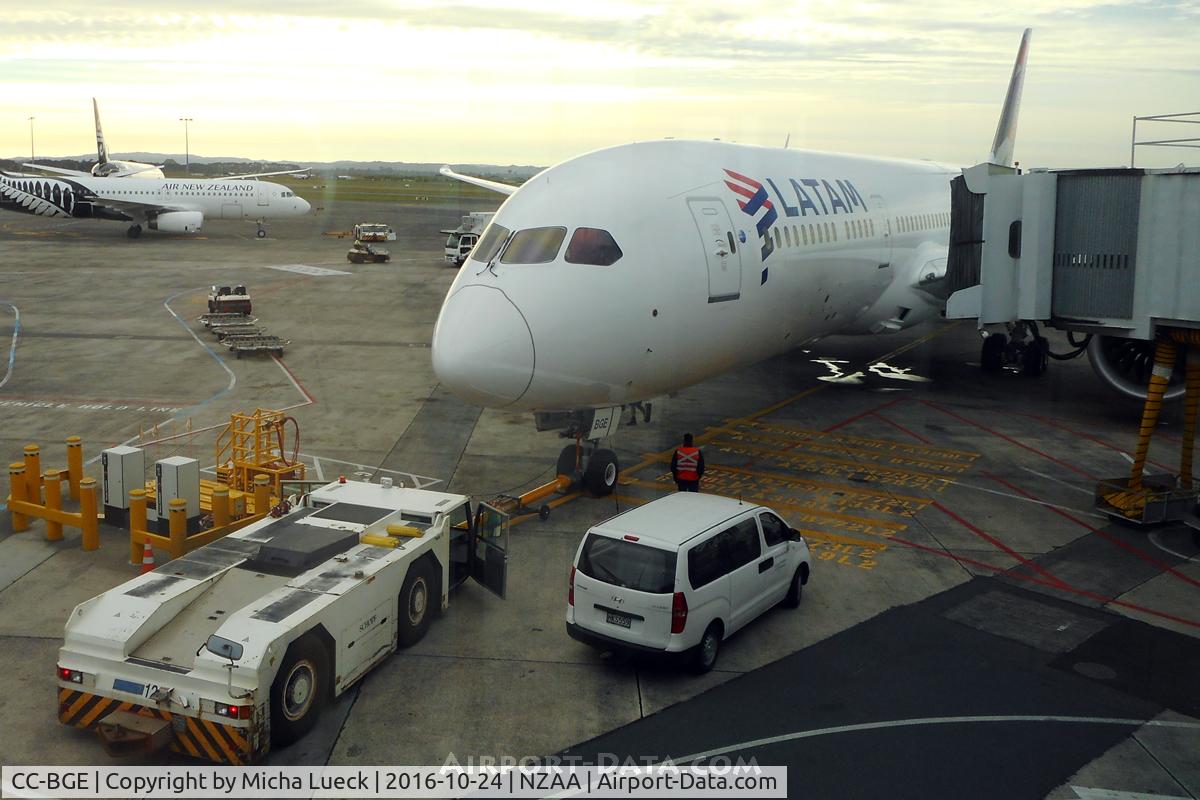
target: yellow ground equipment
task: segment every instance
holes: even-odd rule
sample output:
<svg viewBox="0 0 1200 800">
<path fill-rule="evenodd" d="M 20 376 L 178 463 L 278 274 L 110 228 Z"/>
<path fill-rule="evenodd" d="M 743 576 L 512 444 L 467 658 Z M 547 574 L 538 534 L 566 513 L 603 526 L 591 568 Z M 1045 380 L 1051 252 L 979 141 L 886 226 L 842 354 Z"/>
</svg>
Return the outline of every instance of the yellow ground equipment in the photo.
<svg viewBox="0 0 1200 800">
<path fill-rule="evenodd" d="M 1193 486 L 1193 454 L 1198 412 L 1200 408 L 1200 345 L 1200 330 L 1169 329 L 1157 339 L 1153 371 L 1149 381 L 1137 445 L 1128 478 L 1119 478 L 1102 481 L 1097 486 L 1095 500 L 1097 509 L 1115 518 L 1147 524 L 1181 520 L 1195 505 L 1197 496 Z M 1169 383 L 1180 345 L 1186 349 L 1186 384 L 1184 428 L 1178 479 L 1168 475 L 1145 476 L 1144 471 L 1151 439 L 1160 415 L 1164 393 Z"/>
<path fill-rule="evenodd" d="M 281 411 L 257 409 L 253 414 L 232 414 L 230 425 L 217 436 L 215 461 L 218 480 L 233 492 L 249 494 L 253 491 L 256 475 L 268 476 L 272 494 L 276 497 L 284 497 L 281 482 L 287 480 L 305 480 L 305 467 L 299 460 L 300 433 L 296 420 Z M 290 455 L 287 450 L 285 429 L 290 422 L 292 429 L 293 440 Z"/>
</svg>

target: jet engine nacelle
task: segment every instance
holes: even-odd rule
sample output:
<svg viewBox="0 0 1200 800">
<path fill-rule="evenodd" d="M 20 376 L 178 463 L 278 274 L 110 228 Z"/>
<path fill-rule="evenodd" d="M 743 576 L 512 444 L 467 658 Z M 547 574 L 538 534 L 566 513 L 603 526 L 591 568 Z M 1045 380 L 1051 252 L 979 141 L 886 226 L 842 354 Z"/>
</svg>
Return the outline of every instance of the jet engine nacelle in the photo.
<svg viewBox="0 0 1200 800">
<path fill-rule="evenodd" d="M 1104 383 L 1125 397 L 1141 402 L 1145 399 L 1150 376 L 1154 365 L 1155 342 L 1151 341 L 1098 335 L 1094 335 L 1088 346 L 1088 358 L 1094 370 Z M 1175 366 L 1170 383 L 1164 396 L 1164 400 L 1177 400 L 1183 397 L 1186 389 L 1184 379 L 1184 363 L 1182 354 Z"/>
<path fill-rule="evenodd" d="M 161 213 L 155 218 L 149 221 L 149 227 L 154 230 L 177 233 L 192 233 L 197 232 L 201 229 L 203 222 L 203 214 L 198 211 L 180 211 Z"/>
</svg>

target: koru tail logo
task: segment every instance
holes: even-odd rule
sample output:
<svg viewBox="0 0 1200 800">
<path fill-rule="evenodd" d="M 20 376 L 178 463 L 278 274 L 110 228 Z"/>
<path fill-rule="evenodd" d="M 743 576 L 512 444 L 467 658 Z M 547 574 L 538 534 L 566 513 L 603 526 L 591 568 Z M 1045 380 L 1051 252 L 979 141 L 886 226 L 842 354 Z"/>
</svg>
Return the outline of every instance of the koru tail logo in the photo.
<svg viewBox="0 0 1200 800">
<path fill-rule="evenodd" d="M 773 244 L 769 232 L 770 227 L 778 218 L 777 212 L 769 199 L 766 188 L 758 181 L 728 169 L 723 170 L 728 177 L 725 181 L 726 186 L 740 197 L 738 203 L 743 212 L 756 219 L 756 229 L 762 241 L 761 258 L 764 263 L 773 250 Z M 758 214 L 765 209 L 765 213 L 758 217 Z"/>
</svg>

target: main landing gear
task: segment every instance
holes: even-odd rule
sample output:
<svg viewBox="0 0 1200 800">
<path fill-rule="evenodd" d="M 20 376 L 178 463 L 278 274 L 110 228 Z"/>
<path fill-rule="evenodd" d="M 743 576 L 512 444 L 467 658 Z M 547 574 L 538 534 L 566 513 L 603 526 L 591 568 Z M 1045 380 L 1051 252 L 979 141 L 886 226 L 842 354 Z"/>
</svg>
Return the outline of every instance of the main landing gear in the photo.
<svg viewBox="0 0 1200 800">
<path fill-rule="evenodd" d="M 995 332 L 986 335 L 982 343 L 980 359 L 981 368 L 986 372 L 998 372 L 1010 366 L 1021 371 L 1024 375 L 1034 377 L 1042 375 L 1047 369 L 1049 346 L 1047 339 L 1039 334 L 1036 323 L 1019 322 L 1009 326 L 1009 335 Z"/>
<path fill-rule="evenodd" d="M 132 224 L 127 230 L 126 234 L 129 239 L 138 239 L 142 233 L 142 226 L 139 224 Z"/>
<path fill-rule="evenodd" d="M 267 237 L 267 232 L 265 228 L 262 220 L 257 220 L 257 226 L 256 237 L 259 239 L 263 239 Z"/>
<path fill-rule="evenodd" d="M 564 438 L 574 439 L 574 443 L 562 448 L 556 464 L 556 481 L 571 488 L 581 488 L 594 496 L 607 496 L 615 490 L 620 469 L 618 458 L 612 450 L 600 446 L 600 442 L 608 438 L 620 424 L 623 407 L 561 412 L 535 412 L 535 424 L 539 431 L 555 430 Z M 632 413 L 641 411 L 646 421 L 650 419 L 648 405 L 639 405 Z"/>
</svg>

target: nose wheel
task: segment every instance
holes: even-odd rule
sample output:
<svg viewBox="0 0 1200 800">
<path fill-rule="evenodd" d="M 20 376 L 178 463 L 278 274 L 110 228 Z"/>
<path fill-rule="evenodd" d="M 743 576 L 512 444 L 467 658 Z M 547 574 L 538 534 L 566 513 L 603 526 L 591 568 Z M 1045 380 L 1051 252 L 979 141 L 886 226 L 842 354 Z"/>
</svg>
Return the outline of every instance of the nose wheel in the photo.
<svg viewBox="0 0 1200 800">
<path fill-rule="evenodd" d="M 557 475 L 569 477 L 572 487 L 580 487 L 595 496 L 607 496 L 615 490 L 619 474 L 619 461 L 614 451 L 599 447 L 593 443 L 587 446 L 578 442 L 563 448 L 557 462 Z"/>
<path fill-rule="evenodd" d="M 265 229 L 261 223 L 259 223 L 256 233 L 256 238 L 262 239 L 266 237 L 267 233 Z"/>
</svg>

